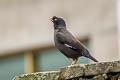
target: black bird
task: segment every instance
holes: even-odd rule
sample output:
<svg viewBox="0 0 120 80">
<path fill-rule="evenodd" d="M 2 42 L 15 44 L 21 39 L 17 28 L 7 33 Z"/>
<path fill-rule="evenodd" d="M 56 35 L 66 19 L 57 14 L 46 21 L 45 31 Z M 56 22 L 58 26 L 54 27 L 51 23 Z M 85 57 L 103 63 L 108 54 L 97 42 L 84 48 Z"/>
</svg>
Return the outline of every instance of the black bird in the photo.
<svg viewBox="0 0 120 80">
<path fill-rule="evenodd" d="M 72 58 L 73 59 L 72 66 L 74 63 L 75 65 L 79 57 L 83 56 L 88 58 L 96 62 L 98 62 L 95 58 L 91 56 L 89 52 L 80 41 L 79 41 L 66 29 L 66 25 L 64 20 L 61 18 L 54 16 L 52 17 L 50 17 L 50 19 L 54 24 L 54 39 L 56 48 L 67 57 L 70 58 Z"/>
</svg>

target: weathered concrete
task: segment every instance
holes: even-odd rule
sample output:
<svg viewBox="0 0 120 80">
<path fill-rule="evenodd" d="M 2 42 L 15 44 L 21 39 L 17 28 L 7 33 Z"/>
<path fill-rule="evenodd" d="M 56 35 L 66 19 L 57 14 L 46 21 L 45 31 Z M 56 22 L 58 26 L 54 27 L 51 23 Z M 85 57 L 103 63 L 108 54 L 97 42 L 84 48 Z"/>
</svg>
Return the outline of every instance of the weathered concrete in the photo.
<svg viewBox="0 0 120 80">
<path fill-rule="evenodd" d="M 82 64 L 77 64 L 72 66 L 64 67 L 66 68 L 61 68 L 61 78 L 66 79 L 77 77 L 84 76 L 91 76 L 104 74 L 112 72 L 120 72 L 120 61 L 116 61 L 112 62 L 106 62 L 91 64 L 84 64 L 80 65 Z"/>
<path fill-rule="evenodd" d="M 16 76 L 13 80 L 59 80 L 59 71 L 52 71 L 50 72 L 39 72 L 35 73 L 25 74 L 20 76 Z"/>
<path fill-rule="evenodd" d="M 56 71 L 44 72 L 40 72 L 28 74 L 25 74 L 20 76 L 16 76 L 13 80 L 67 80 L 65 79 L 74 80 L 120 80 L 119 75 L 120 77 L 120 61 L 116 61 L 112 62 L 105 62 L 90 64 L 78 64 L 66 67 L 60 69 L 60 71 Z"/>
</svg>

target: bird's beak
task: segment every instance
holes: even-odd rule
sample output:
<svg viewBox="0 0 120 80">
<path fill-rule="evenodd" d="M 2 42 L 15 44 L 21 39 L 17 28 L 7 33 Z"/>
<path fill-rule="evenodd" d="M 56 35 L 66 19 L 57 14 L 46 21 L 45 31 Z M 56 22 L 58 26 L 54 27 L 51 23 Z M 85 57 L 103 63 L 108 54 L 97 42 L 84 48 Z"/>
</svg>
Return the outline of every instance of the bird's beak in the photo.
<svg viewBox="0 0 120 80">
<path fill-rule="evenodd" d="M 53 18 L 51 17 L 49 17 L 49 20 L 53 22 Z"/>
</svg>

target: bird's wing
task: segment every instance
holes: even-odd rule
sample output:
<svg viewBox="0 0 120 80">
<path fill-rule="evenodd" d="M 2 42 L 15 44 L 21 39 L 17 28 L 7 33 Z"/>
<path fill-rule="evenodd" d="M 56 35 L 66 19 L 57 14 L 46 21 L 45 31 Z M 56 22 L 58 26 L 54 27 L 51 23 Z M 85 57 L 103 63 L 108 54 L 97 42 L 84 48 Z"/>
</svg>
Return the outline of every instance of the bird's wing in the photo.
<svg viewBox="0 0 120 80">
<path fill-rule="evenodd" d="M 73 35 L 66 30 L 62 32 L 57 32 L 56 35 L 57 40 L 61 43 L 65 45 L 67 47 L 71 48 L 71 49 L 79 52 L 80 54 L 80 56 L 84 56 L 91 59 L 96 62 L 98 62 L 95 58 L 91 56 L 89 52 L 84 46 L 81 42 L 76 39 L 75 38 Z"/>
<path fill-rule="evenodd" d="M 70 48 L 75 49 L 81 52 L 87 51 L 86 50 L 86 49 L 81 42 L 76 39 L 75 38 L 71 33 L 66 30 L 65 31 L 57 32 L 56 37 L 58 41 L 62 43 L 66 46 Z"/>
</svg>

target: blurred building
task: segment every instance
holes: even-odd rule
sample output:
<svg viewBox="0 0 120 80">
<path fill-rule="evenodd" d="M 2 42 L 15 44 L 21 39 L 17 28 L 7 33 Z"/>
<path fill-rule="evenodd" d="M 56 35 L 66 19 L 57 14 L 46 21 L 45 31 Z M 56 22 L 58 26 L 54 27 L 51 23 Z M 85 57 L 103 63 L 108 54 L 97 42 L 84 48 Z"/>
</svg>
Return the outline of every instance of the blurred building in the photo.
<svg viewBox="0 0 120 80">
<path fill-rule="evenodd" d="M 101 62 L 106 61 L 110 61 L 117 60 L 119 56 L 118 52 L 117 37 L 117 23 L 116 4 L 116 0 L 79 0 L 75 1 L 71 0 L 67 1 L 68 0 L 0 0 L 0 78 L 3 80 L 8 80 L 15 76 L 20 74 L 38 71 L 44 71 L 57 70 L 60 68 L 71 64 L 72 60 L 68 59 L 64 56 L 54 47 L 54 43 L 53 34 L 54 34 L 53 25 L 49 20 L 49 16 L 55 16 L 53 15 L 59 16 L 64 18 L 66 22 L 68 30 L 82 42 L 83 42 L 90 51 L 93 56 Z M 88 59 L 84 58 L 80 58 L 78 63 L 90 63 L 92 62 Z"/>
</svg>

